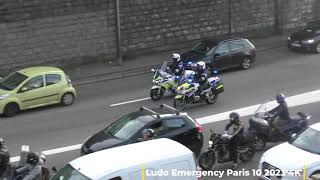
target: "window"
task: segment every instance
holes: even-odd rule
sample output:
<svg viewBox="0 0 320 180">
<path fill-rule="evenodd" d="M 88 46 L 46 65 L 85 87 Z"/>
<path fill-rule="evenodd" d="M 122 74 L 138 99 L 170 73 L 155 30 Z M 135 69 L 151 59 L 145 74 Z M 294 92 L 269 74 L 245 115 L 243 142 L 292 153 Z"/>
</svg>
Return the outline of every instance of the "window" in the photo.
<svg viewBox="0 0 320 180">
<path fill-rule="evenodd" d="M 149 127 L 154 130 L 155 134 L 159 135 L 159 134 L 163 133 L 164 129 L 163 124 L 162 122 L 158 122 L 154 124 Z"/>
<path fill-rule="evenodd" d="M 198 52 L 203 53 L 207 52 L 209 47 L 207 45 L 205 42 L 199 42 L 199 43 L 195 45 L 192 49 L 194 51 Z"/>
<path fill-rule="evenodd" d="M 6 90 L 12 90 L 19 86 L 22 82 L 26 80 L 28 77 L 22 74 L 15 72 L 13 73 L 12 73 L 7 76 L 2 80 L 0 84 L 0 88 Z"/>
<path fill-rule="evenodd" d="M 215 53 L 218 54 L 222 55 L 225 54 L 229 53 L 229 45 L 226 43 L 222 43 L 224 44 L 219 45 L 216 50 Z"/>
<path fill-rule="evenodd" d="M 320 155 L 320 151 L 319 149 L 320 145 L 320 141 L 319 137 L 320 135 L 320 131 L 310 128 L 307 128 L 307 129 L 297 136 L 291 143 L 294 146 L 309 152 L 312 153 Z"/>
<path fill-rule="evenodd" d="M 45 76 L 46 82 L 46 86 L 52 85 L 60 82 L 61 80 L 61 75 L 57 74 L 48 74 L 46 75 Z"/>
<path fill-rule="evenodd" d="M 186 124 L 184 120 L 182 119 L 166 119 L 168 120 L 164 120 L 164 122 L 166 126 L 169 130 L 174 129 L 178 129 L 184 127 Z"/>
<path fill-rule="evenodd" d="M 40 88 L 44 86 L 44 82 L 43 77 L 42 75 L 38 76 L 37 76 L 28 81 L 22 88 L 23 91 L 27 91 L 36 89 Z M 23 90 L 24 89 L 26 90 Z"/>
<path fill-rule="evenodd" d="M 245 49 L 245 48 L 244 44 L 240 41 L 232 41 L 234 42 L 230 42 L 230 50 L 233 51 L 238 51 L 244 49 Z"/>
<path fill-rule="evenodd" d="M 56 174 L 51 180 L 91 180 L 80 173 L 80 172 L 75 169 L 70 165 L 69 164 L 67 165 Z"/>
</svg>

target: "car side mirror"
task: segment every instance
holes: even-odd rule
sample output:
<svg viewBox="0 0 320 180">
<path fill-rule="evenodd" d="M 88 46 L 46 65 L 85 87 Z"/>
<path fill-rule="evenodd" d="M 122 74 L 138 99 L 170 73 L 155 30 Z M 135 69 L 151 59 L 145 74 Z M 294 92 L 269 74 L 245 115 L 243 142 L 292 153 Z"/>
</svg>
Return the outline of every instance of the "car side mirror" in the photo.
<svg viewBox="0 0 320 180">
<path fill-rule="evenodd" d="M 215 55 L 214 53 L 214 58 L 220 57 L 222 55 L 220 53 L 216 53 Z"/>
<path fill-rule="evenodd" d="M 27 91 L 29 89 L 26 87 L 22 87 L 20 91 L 23 92 Z"/>
<path fill-rule="evenodd" d="M 54 166 L 50 169 L 55 173 L 59 172 L 58 171 L 56 167 Z"/>
</svg>

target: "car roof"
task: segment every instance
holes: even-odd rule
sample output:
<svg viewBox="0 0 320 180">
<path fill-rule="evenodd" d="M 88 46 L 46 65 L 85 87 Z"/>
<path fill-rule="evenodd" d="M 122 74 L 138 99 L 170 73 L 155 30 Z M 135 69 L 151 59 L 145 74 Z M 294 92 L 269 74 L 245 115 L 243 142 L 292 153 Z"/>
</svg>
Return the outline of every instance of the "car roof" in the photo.
<svg viewBox="0 0 320 180">
<path fill-rule="evenodd" d="M 17 72 L 30 77 L 31 76 L 44 73 L 57 73 L 57 72 L 59 73 L 64 72 L 60 69 L 55 67 L 45 66 L 39 66 L 35 67 L 31 67 L 23 69 L 22 69 L 18 71 Z"/>
<path fill-rule="evenodd" d="M 317 123 L 312 125 L 309 127 L 315 130 L 320 131 L 320 123 Z"/>
<path fill-rule="evenodd" d="M 76 169 L 82 174 L 92 179 L 97 179 L 116 172 L 121 170 L 130 168 L 157 161 L 173 158 L 180 157 L 192 154 L 192 152 L 188 148 L 181 144 L 175 141 L 165 138 L 161 138 L 163 139 L 158 139 L 122 146 L 117 147 L 101 151 L 86 155 L 74 160 L 69 163 L 72 167 Z M 162 148 L 164 147 L 171 147 L 169 148 Z"/>
<path fill-rule="evenodd" d="M 240 40 L 244 40 L 244 38 L 236 36 L 232 36 L 230 37 L 215 37 L 217 38 L 203 40 L 203 42 L 210 43 L 216 45 L 223 41 L 227 41 L 225 42 L 229 41 Z"/>
</svg>

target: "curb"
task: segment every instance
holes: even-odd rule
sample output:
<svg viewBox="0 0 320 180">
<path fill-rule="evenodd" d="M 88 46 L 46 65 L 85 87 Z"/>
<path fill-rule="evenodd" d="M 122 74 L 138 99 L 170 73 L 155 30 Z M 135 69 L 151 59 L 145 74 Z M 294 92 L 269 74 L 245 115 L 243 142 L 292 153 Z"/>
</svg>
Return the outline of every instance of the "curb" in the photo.
<svg viewBox="0 0 320 180">
<path fill-rule="evenodd" d="M 114 72 L 103 73 L 74 79 L 73 82 L 74 85 L 78 86 L 102 82 L 129 77 L 131 77 L 151 73 L 150 69 L 159 67 L 162 64 L 155 64 L 157 65 L 152 65 L 141 67 L 128 69 Z M 263 48 L 260 49 L 258 46 L 257 51 L 258 52 L 262 52 L 270 50 L 275 49 L 281 48 L 288 45 L 285 43 L 281 43 L 276 46 L 267 46 Z"/>
</svg>

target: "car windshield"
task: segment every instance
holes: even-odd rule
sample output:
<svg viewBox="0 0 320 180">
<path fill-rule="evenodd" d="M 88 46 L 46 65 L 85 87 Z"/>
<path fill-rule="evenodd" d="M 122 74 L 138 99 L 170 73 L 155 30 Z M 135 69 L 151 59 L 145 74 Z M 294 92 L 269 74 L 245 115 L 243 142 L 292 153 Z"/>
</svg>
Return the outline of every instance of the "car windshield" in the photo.
<svg viewBox="0 0 320 180">
<path fill-rule="evenodd" d="M 207 52 L 206 56 L 209 56 L 214 54 L 216 47 L 215 45 L 209 52 Z"/>
<path fill-rule="evenodd" d="M 12 73 L 5 77 L 0 83 L 0 88 L 6 90 L 12 90 L 19 86 L 21 83 L 25 81 L 28 77 L 24 75 L 17 72 L 13 72 L 15 73 Z"/>
<path fill-rule="evenodd" d="M 202 42 L 197 43 L 191 50 L 202 53 L 205 53 L 207 50 L 207 44 L 206 43 L 202 41 Z"/>
<path fill-rule="evenodd" d="M 137 132 L 143 127 L 146 125 L 146 122 L 141 119 L 141 113 L 140 115 L 137 113 L 132 113 L 123 117 L 114 123 L 110 126 L 103 130 L 103 132 L 107 135 L 111 135 L 116 137 L 120 139 L 129 139 Z"/>
<path fill-rule="evenodd" d="M 67 165 L 62 169 L 53 177 L 52 178 L 51 180 L 91 180 L 80 173 L 80 172 L 75 169 L 70 165 L 69 164 Z"/>
<path fill-rule="evenodd" d="M 319 154 L 320 156 L 320 138 L 319 140 L 320 135 L 320 131 L 310 128 L 308 128 L 300 134 L 292 141 L 291 142 L 292 145 L 299 148 L 312 153 Z"/>
<path fill-rule="evenodd" d="M 315 31 L 320 30 L 320 21 L 316 21 L 308 23 L 305 29 L 306 30 L 310 30 Z"/>
</svg>

